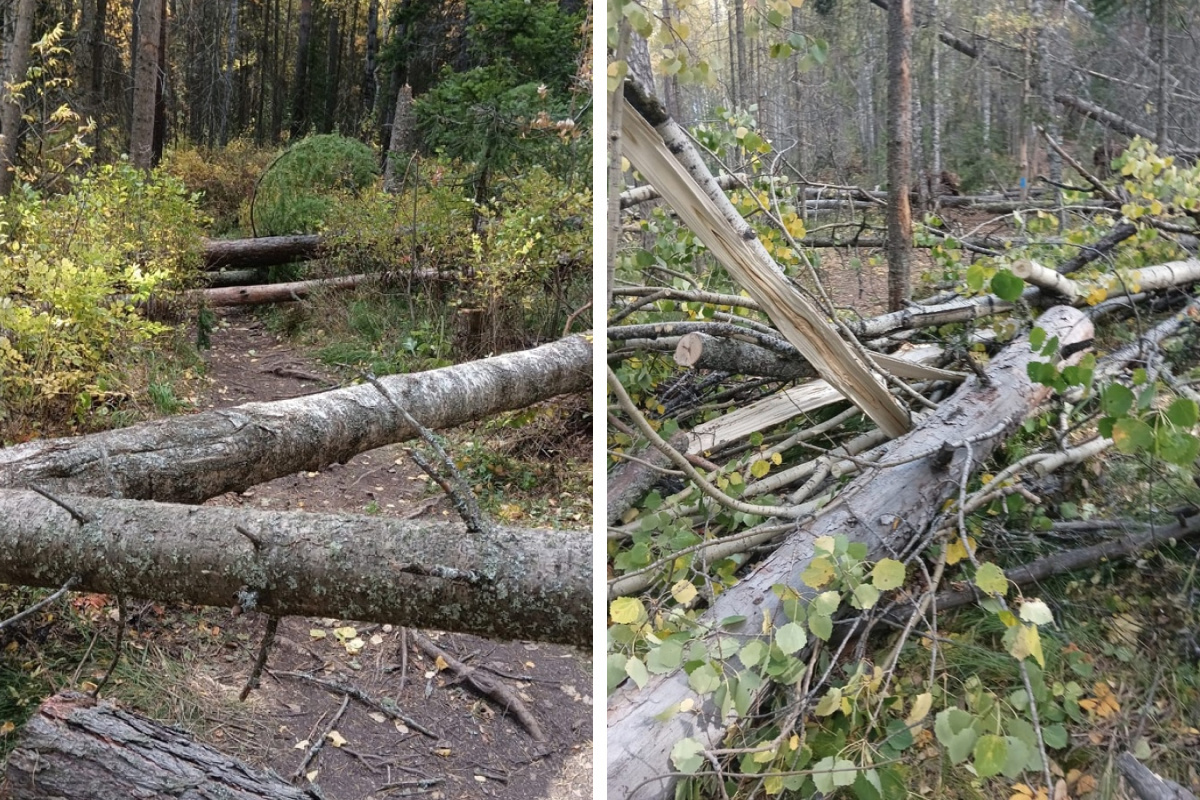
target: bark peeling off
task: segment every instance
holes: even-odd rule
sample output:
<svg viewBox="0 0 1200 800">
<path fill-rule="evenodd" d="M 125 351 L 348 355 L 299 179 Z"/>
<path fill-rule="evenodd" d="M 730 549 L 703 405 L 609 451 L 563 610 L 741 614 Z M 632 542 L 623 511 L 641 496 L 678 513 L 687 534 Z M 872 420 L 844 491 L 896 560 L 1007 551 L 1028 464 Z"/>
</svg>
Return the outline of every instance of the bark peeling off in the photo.
<svg viewBox="0 0 1200 800">
<path fill-rule="evenodd" d="M 229 491 L 239 491 L 275 478 L 346 461 L 361 452 L 413 438 L 416 434 L 374 386 L 364 384 L 316 395 L 268 403 L 251 403 L 223 410 L 166 419 L 88 436 L 36 441 L 0 450 L 0 486 L 11 488 L 39 487 L 53 492 L 196 503 Z M 589 390 L 591 383 L 592 345 L 589 337 L 573 336 L 533 349 L 431 371 L 379 379 L 395 401 L 426 427 L 439 430 L 562 395 Z"/>
<path fill-rule="evenodd" d="M 31 491 L 0 490 L 0 583 L 58 587 L 74 574 L 82 578 L 77 590 L 231 607 L 246 588 L 259 592 L 257 609 L 277 615 L 328 616 L 476 634 L 491 638 L 548 641 L 584 646 L 592 642 L 590 533 L 502 527 L 491 533 L 467 533 L 459 523 L 406 521 L 386 518 L 279 512 L 68 496 L 61 499 L 89 520 L 80 526 L 64 508 Z"/>
</svg>

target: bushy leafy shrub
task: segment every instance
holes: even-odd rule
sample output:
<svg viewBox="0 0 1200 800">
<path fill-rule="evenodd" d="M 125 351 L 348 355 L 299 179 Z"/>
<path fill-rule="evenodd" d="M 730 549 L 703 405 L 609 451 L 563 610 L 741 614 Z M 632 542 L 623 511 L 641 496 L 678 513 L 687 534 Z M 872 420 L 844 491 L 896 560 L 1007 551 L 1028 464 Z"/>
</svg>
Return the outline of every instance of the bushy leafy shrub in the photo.
<svg viewBox="0 0 1200 800">
<path fill-rule="evenodd" d="M 259 177 L 278 155 L 278 150 L 258 148 L 246 140 L 238 139 L 223 148 L 179 148 L 167 154 L 161 169 L 181 180 L 190 192 L 198 193 L 200 209 L 212 218 L 211 235 L 218 236 L 237 232 L 240 217 L 248 215 L 249 203 Z"/>
<path fill-rule="evenodd" d="M 252 218 L 249 227 L 258 235 L 279 235 L 316 232 L 320 224 L 335 206 L 338 198 L 354 194 L 374 184 L 378 171 L 377 157 L 368 146 L 356 140 L 332 134 L 305 138 L 283 153 L 268 167 L 258 186 L 250 209 Z"/>
<path fill-rule="evenodd" d="M 83 177 L 71 178 L 71 192 L 46 198 L 27 188 L 0 202 L 0 418 L 7 439 L 19 418 L 58 420 L 102 404 L 118 402 L 140 388 L 128 380 L 130 365 L 136 365 L 147 342 L 170 329 L 165 324 L 148 319 L 138 307 L 154 294 L 159 298 L 184 285 L 197 273 L 202 218 L 180 181 L 158 172 L 148 176 L 127 163 L 97 168 Z"/>
</svg>

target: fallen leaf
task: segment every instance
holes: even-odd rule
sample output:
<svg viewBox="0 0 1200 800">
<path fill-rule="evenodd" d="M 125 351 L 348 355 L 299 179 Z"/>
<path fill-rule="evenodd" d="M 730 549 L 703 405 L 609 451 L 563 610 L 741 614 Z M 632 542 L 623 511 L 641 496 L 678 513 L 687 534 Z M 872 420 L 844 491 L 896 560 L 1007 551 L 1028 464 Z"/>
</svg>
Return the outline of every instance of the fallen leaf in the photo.
<svg viewBox="0 0 1200 800">
<path fill-rule="evenodd" d="M 435 660 L 435 666 L 437 671 L 444 670 L 448 668 L 448 664 L 440 654 Z"/>
<path fill-rule="evenodd" d="M 337 730 L 331 730 L 327 735 L 331 744 L 335 747 L 341 747 L 348 742 Z"/>
<path fill-rule="evenodd" d="M 295 745 L 293 749 L 303 750 L 310 746 L 310 742 L 307 738 L 306 740 L 302 740 Z"/>
<path fill-rule="evenodd" d="M 451 748 L 436 748 L 434 751 L 436 755 L 443 757 L 449 757 L 452 753 Z"/>
<path fill-rule="evenodd" d="M 319 773 L 319 770 L 312 770 L 306 774 L 306 778 L 310 783 L 314 783 Z"/>
<path fill-rule="evenodd" d="M 321 629 L 316 629 L 314 628 L 309 631 L 310 638 L 315 639 L 321 639 L 326 638 L 327 634 L 325 630 Z"/>
<path fill-rule="evenodd" d="M 378 723 L 382 723 L 386 721 L 387 717 L 386 715 L 380 712 L 370 712 L 368 715 L 372 720 Z"/>
</svg>

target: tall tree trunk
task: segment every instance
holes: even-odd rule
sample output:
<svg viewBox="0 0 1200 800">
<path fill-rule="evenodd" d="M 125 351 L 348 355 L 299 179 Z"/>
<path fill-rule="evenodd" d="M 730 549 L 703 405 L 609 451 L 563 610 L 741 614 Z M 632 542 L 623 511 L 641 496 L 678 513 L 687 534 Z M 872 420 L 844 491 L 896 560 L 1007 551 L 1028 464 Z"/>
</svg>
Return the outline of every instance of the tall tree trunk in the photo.
<svg viewBox="0 0 1200 800">
<path fill-rule="evenodd" d="M 0 197 L 7 197 L 15 182 L 15 170 L 20 138 L 20 130 L 22 122 L 22 102 L 5 87 L 3 91 L 3 102 L 0 108 L 0 132 L 3 136 L 3 142 L 0 148 Z M 16 84 L 24 81 L 28 67 L 33 22 L 36 6 L 35 0 L 18 0 L 13 38 L 9 48 L 8 67 L 6 77 L 7 83 Z"/>
<path fill-rule="evenodd" d="M 229 118 L 234 90 L 234 72 L 238 49 L 239 0 L 231 0 L 229 29 L 225 65 L 222 75 L 222 104 L 219 122 L 219 128 L 218 141 L 222 147 L 227 146 L 229 139 Z"/>
<path fill-rule="evenodd" d="M 135 65 L 133 103 L 130 139 L 130 156 L 133 166 L 149 171 L 153 166 L 154 156 L 154 133 L 158 84 L 158 54 L 162 4 L 157 0 L 140 0 L 137 6 L 137 60 Z"/>
<path fill-rule="evenodd" d="M 890 0 L 887 17 L 889 90 L 888 95 L 888 172 L 889 194 L 887 217 L 888 241 L 888 304 L 891 311 L 900 311 L 911 297 L 912 220 L 909 196 L 911 181 L 912 110 L 910 62 L 913 18 L 911 0 Z"/>
<path fill-rule="evenodd" d="M 155 78 L 154 124 L 152 146 L 152 166 L 156 166 L 161 162 L 164 151 L 167 131 L 167 105 L 169 86 L 169 63 L 167 47 L 167 38 L 169 22 L 167 0 L 161 0 L 158 48 L 158 60 Z"/>
<path fill-rule="evenodd" d="M 1158 64 L 1156 84 L 1156 141 L 1161 149 L 1169 146 L 1169 96 L 1167 58 L 1168 60 L 1168 39 L 1167 35 L 1168 7 L 1169 0 L 1154 0 L 1154 20 L 1156 44 L 1155 48 Z"/>
<path fill-rule="evenodd" d="M 366 40 L 366 50 L 362 89 L 362 102 L 363 108 L 368 115 L 375 108 L 377 84 L 376 72 L 377 66 L 376 61 L 378 46 L 378 30 L 379 0 L 369 0 L 367 15 Z"/>
<path fill-rule="evenodd" d="M 399 88 L 394 108 L 395 112 L 390 131 L 390 140 L 385 162 L 383 184 L 385 191 L 396 192 L 399 188 L 398 183 L 407 159 L 415 151 L 415 119 L 412 108 L 413 102 L 411 87 L 406 84 Z"/>
<path fill-rule="evenodd" d="M 746 51 L 746 41 L 744 11 L 744 0 L 732 0 L 734 15 L 734 38 L 736 62 L 737 87 L 734 108 L 740 110 L 750 104 L 750 95 Z"/>
<path fill-rule="evenodd" d="M 941 134 L 943 110 L 942 98 L 940 48 L 939 44 L 935 39 L 931 47 L 931 85 L 930 89 L 931 117 L 931 152 L 930 169 L 933 181 L 939 182 L 943 167 Z M 931 0 L 932 27 L 935 34 L 940 29 L 939 6 L 938 0 Z"/>
<path fill-rule="evenodd" d="M 340 27 L 341 15 L 339 10 L 330 7 L 327 33 L 326 74 L 326 92 L 323 115 L 320 129 L 322 133 L 331 133 L 335 125 L 335 118 L 339 96 L 340 46 Z"/>
<path fill-rule="evenodd" d="M 608 151 L 607 180 L 608 199 L 607 216 L 606 310 L 602 316 L 607 316 L 607 309 L 611 309 L 615 282 L 615 266 L 620 240 L 620 191 L 623 184 L 622 155 L 622 135 L 623 81 L 608 93 L 607 100 Z M 630 49 L 632 32 L 630 22 L 623 18 L 618 22 L 618 34 L 614 57 L 615 62 L 626 61 Z"/>
<path fill-rule="evenodd" d="M 299 31 L 296 55 L 291 123 L 290 132 L 293 140 L 299 139 L 307 130 L 309 123 L 309 96 L 310 92 L 308 66 L 312 25 L 312 10 L 313 0 L 300 0 L 299 17 Z"/>
</svg>

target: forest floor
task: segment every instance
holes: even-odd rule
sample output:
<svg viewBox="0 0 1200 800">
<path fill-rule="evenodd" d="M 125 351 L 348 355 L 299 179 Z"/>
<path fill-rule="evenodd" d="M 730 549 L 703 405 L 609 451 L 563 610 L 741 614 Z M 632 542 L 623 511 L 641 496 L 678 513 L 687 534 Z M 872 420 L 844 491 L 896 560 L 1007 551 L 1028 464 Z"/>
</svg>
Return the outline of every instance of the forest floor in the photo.
<svg viewBox="0 0 1200 800">
<path fill-rule="evenodd" d="M 267 618 L 255 612 L 234 616 L 230 610 L 142 603 L 131 612 L 124 662 L 105 693 L 149 716 L 184 727 L 218 749 L 299 782 L 314 782 L 328 800 L 362 800 L 410 795 L 438 798 L 590 798 L 592 793 L 592 654 L 575 648 L 528 642 L 495 642 L 467 635 L 430 632 L 422 634 L 448 654 L 509 687 L 525 704 L 545 732 L 548 741 L 536 743 L 514 717 L 437 664 L 416 645 L 415 634 L 399 626 L 358 624 L 344 620 L 283 618 L 260 685 L 243 704 L 237 701 L 259 649 Z M 305 472 L 211 499 L 207 504 L 417 518 L 454 515 L 451 505 L 397 445 L 374 450 L 320 472 Z M 334 387 L 342 378 L 273 332 L 251 312 L 232 308 L 219 314 L 203 382 L 193 402 L 198 411 L 289 398 Z M 308 748 L 335 719 L 344 695 L 282 673 L 304 673 L 345 684 L 391 706 L 434 735 L 426 735 L 352 699 L 312 762 L 302 767 Z M 112 639 L 116 626 L 111 598 L 78 596 L 72 606 L 98 623 L 101 639 Z M 103 675 L 110 658 L 97 653 L 75 672 L 96 679 Z"/>
</svg>

